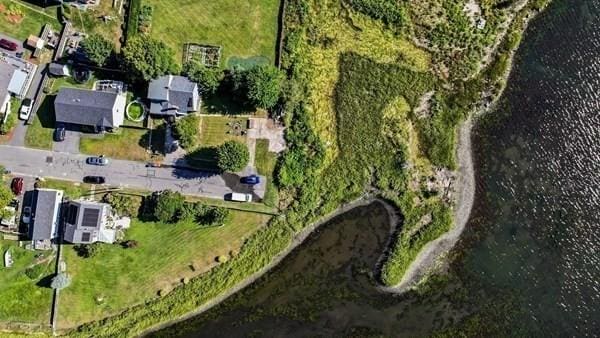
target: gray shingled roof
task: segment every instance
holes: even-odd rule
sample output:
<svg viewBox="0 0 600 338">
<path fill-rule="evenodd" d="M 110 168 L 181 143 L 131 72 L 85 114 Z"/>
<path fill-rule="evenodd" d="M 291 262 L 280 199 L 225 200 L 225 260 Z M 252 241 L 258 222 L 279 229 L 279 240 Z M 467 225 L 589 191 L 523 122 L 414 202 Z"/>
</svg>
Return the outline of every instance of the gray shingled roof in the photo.
<svg viewBox="0 0 600 338">
<path fill-rule="evenodd" d="M 54 104 L 55 108 L 56 122 L 76 124 L 91 126 L 97 126 L 113 128 L 119 126 L 114 126 L 113 115 L 113 108 L 117 99 L 118 94 L 110 92 L 99 91 L 71 88 L 62 88 L 56 97 Z"/>
<path fill-rule="evenodd" d="M 34 191 L 34 201 L 32 222 L 30 226 L 30 236 L 32 240 L 45 240 L 52 239 L 56 220 L 54 217 L 54 210 L 57 204 L 62 203 L 62 195 L 60 191 L 47 189 L 39 189 Z"/>
<path fill-rule="evenodd" d="M 68 75 L 68 69 L 66 69 L 66 65 L 57 63 L 51 63 L 49 66 L 48 71 L 49 69 L 50 74 L 57 76 L 64 76 Z"/>
<path fill-rule="evenodd" d="M 148 90 L 148 97 L 151 101 L 158 102 L 168 102 L 171 107 L 175 106 L 182 112 L 186 113 L 193 110 L 194 104 L 194 94 L 198 92 L 198 88 L 197 84 L 191 81 L 187 77 L 181 76 L 165 75 L 150 82 Z M 151 113 L 156 114 L 161 114 L 161 111 L 157 109 L 151 109 Z M 158 108 L 156 104 L 154 108 Z"/>
</svg>

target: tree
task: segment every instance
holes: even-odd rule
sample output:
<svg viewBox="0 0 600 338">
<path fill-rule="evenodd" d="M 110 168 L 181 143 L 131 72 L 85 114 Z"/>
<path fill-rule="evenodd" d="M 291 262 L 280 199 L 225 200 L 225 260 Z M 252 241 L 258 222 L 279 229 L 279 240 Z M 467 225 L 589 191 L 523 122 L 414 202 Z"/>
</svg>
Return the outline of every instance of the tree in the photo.
<svg viewBox="0 0 600 338">
<path fill-rule="evenodd" d="M 63 289 L 69 286 L 71 282 L 71 278 L 66 274 L 64 273 L 60 273 L 53 277 L 53 278 L 50 285 L 52 289 L 56 289 L 58 290 Z"/>
<path fill-rule="evenodd" d="M 157 196 L 156 204 L 154 212 L 156 219 L 162 222 L 167 223 L 174 223 L 178 221 L 178 217 L 185 203 L 184 197 L 178 192 L 174 192 L 169 190 L 165 190 Z"/>
<path fill-rule="evenodd" d="M 204 226 L 220 226 L 224 224 L 226 220 L 229 215 L 229 210 L 225 208 L 221 207 L 209 207 L 205 209 L 204 213 L 197 215 L 197 221 L 199 225 Z"/>
<path fill-rule="evenodd" d="M 103 202 L 110 204 L 113 209 L 120 215 L 125 216 L 137 216 L 140 206 L 139 200 L 133 197 L 121 194 L 111 193 L 107 193 L 102 198 Z"/>
<path fill-rule="evenodd" d="M 245 81 L 248 99 L 251 104 L 259 108 L 268 109 L 272 108 L 278 101 L 280 97 L 284 77 L 282 72 L 272 65 L 259 65 L 248 70 L 245 74 Z"/>
<path fill-rule="evenodd" d="M 250 155 L 248 149 L 246 145 L 237 141 L 228 141 L 218 147 L 217 153 L 218 161 L 218 166 L 221 170 L 226 171 L 235 172 L 239 171 L 245 167 L 248 163 Z"/>
<path fill-rule="evenodd" d="M 197 143 L 197 137 L 199 133 L 199 129 L 200 119 L 196 114 L 190 114 L 177 121 L 175 127 L 175 135 L 180 142 L 180 144 L 183 148 L 190 149 L 195 147 Z"/>
<path fill-rule="evenodd" d="M 193 60 L 186 63 L 183 68 L 183 74 L 187 76 L 191 81 L 198 83 L 204 93 L 210 94 L 214 94 L 218 88 L 220 84 L 222 77 L 222 71 L 218 68 L 212 68 L 208 67 L 197 61 Z"/>
<path fill-rule="evenodd" d="M 2 184 L 1 186 L 0 184 L 0 210 L 4 209 L 12 200 L 14 196 L 12 192 L 9 188 Z"/>
<path fill-rule="evenodd" d="M 173 58 L 174 53 L 168 46 L 161 41 L 153 39 L 145 35 L 137 35 L 129 39 L 123 50 L 123 57 L 127 70 L 131 72 L 134 79 L 140 79 L 147 81 L 169 73 L 179 73 L 178 67 Z"/>
<path fill-rule="evenodd" d="M 86 38 L 82 41 L 81 46 L 83 51 L 89 59 L 91 61 L 98 66 L 102 66 L 106 64 L 106 61 L 114 49 L 114 46 L 112 42 L 97 34 L 93 34 Z"/>
</svg>

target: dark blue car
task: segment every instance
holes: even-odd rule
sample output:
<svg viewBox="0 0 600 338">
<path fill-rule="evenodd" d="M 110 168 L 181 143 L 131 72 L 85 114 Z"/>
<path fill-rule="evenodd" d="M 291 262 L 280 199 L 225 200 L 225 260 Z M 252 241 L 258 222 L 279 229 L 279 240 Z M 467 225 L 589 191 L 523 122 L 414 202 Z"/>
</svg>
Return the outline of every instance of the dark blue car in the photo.
<svg viewBox="0 0 600 338">
<path fill-rule="evenodd" d="M 244 184 L 255 185 L 260 183 L 260 179 L 259 176 L 255 175 L 251 175 L 249 176 L 243 177 L 239 180 Z"/>
</svg>

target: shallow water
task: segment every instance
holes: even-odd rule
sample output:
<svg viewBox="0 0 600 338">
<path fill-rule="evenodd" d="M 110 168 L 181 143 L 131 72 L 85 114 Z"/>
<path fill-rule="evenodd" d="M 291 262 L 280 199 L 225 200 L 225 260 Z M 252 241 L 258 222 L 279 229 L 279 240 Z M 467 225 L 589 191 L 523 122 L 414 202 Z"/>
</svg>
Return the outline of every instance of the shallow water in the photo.
<svg viewBox="0 0 600 338">
<path fill-rule="evenodd" d="M 478 183 L 476 202 L 466 231 L 453 255 L 454 261 L 447 277 L 434 281 L 421 294 L 389 295 L 377 290 L 373 275 L 374 267 L 390 234 L 385 209 L 377 204 L 357 209 L 337 218 L 324 226 L 271 272 L 250 287 L 202 315 L 155 334 L 163 336 L 412 336 L 423 336 L 441 330 L 453 337 L 459 331 L 469 336 L 597 336 L 600 331 L 600 0 L 557 0 L 550 9 L 533 22 L 518 54 L 515 70 L 497 111 L 489 114 L 477 128 L 473 139 Z"/>
</svg>

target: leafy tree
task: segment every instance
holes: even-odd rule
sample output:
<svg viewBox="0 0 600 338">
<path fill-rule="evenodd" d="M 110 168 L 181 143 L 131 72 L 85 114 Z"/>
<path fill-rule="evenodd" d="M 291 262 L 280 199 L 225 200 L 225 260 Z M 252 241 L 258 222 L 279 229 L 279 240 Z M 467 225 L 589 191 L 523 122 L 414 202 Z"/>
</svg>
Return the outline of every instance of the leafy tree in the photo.
<svg viewBox="0 0 600 338">
<path fill-rule="evenodd" d="M 91 244 L 79 244 L 74 246 L 74 249 L 80 257 L 87 258 L 91 258 L 96 256 L 102 251 L 103 247 L 101 243 L 93 243 Z"/>
<path fill-rule="evenodd" d="M 5 207 L 10 203 L 14 196 L 12 192 L 8 187 L 4 185 L 0 185 L 0 210 L 4 209 L 4 207 Z"/>
<path fill-rule="evenodd" d="M 50 285 L 52 289 L 59 289 L 57 290 L 63 289 L 69 286 L 71 282 L 71 278 L 66 274 L 64 273 L 60 273 L 53 277 L 53 278 Z"/>
<path fill-rule="evenodd" d="M 88 37 L 82 41 L 81 46 L 83 51 L 89 59 L 91 61 L 98 66 L 102 66 L 106 64 L 106 61 L 114 49 L 114 46 L 112 42 L 97 34 L 93 34 Z"/>
<path fill-rule="evenodd" d="M 199 215 L 203 215 L 206 211 L 206 210 L 205 206 L 200 203 L 196 202 L 198 203 L 185 203 L 183 207 L 181 209 L 179 215 L 179 219 L 182 220 L 195 220 L 197 219 Z"/>
<path fill-rule="evenodd" d="M 103 202 L 110 204 L 113 209 L 120 215 L 125 216 L 133 216 L 137 215 L 139 210 L 140 206 L 139 200 L 137 200 L 133 197 L 120 194 L 108 193 L 103 196 Z"/>
<path fill-rule="evenodd" d="M 200 119 L 196 114 L 190 114 L 177 121 L 175 128 L 175 135 L 179 140 L 182 147 L 187 149 L 194 148 L 197 143 L 197 137 L 199 133 L 199 129 Z"/>
<path fill-rule="evenodd" d="M 245 74 L 245 81 L 247 93 L 247 98 L 251 104 L 257 107 L 267 109 L 272 108 L 278 102 L 281 93 L 284 77 L 282 72 L 272 65 L 259 65 L 248 70 Z"/>
<path fill-rule="evenodd" d="M 191 81 L 198 83 L 204 93 L 211 94 L 215 93 L 219 86 L 220 82 L 222 78 L 222 71 L 218 68 L 213 68 L 207 67 L 201 63 L 197 61 L 190 61 L 185 64 L 183 68 L 183 74 L 187 76 Z"/>
<path fill-rule="evenodd" d="M 219 146 L 217 151 L 218 163 L 219 168 L 224 171 L 237 172 L 244 168 L 248 163 L 250 155 L 248 149 L 246 145 L 237 141 L 228 141 L 223 144 Z"/>
<path fill-rule="evenodd" d="M 178 67 L 173 58 L 174 53 L 168 46 L 161 41 L 153 39 L 145 35 L 137 35 L 128 40 L 127 44 L 123 49 L 123 58 L 127 69 L 131 72 L 134 79 L 141 79 L 147 81 L 169 73 L 179 73 Z"/>
<path fill-rule="evenodd" d="M 154 212 L 154 216 L 160 221 L 166 223 L 173 223 L 178 221 L 178 217 L 185 203 L 184 197 L 178 192 L 174 192 L 170 190 L 165 190 L 157 196 L 156 204 Z"/>
</svg>

